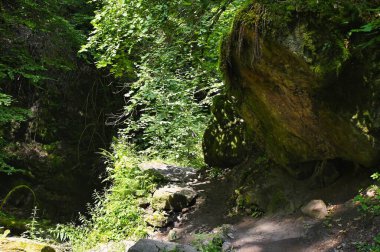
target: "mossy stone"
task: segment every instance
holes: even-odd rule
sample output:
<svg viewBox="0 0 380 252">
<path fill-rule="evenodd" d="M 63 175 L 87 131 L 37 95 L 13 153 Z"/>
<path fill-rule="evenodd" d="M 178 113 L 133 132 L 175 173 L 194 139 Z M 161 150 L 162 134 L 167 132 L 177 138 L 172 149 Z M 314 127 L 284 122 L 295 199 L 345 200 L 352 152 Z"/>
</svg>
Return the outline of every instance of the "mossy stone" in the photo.
<svg viewBox="0 0 380 252">
<path fill-rule="evenodd" d="M 15 252 L 55 252 L 56 250 L 52 247 L 46 244 L 22 238 L 0 238 L 0 251 Z"/>
<path fill-rule="evenodd" d="M 158 210 L 169 210 L 180 211 L 184 208 L 188 207 L 192 203 L 195 198 L 197 194 L 194 190 L 188 187 L 171 186 L 167 186 L 157 190 L 153 195 L 151 201 L 151 205 L 153 209 Z"/>
<path fill-rule="evenodd" d="M 145 219 L 146 223 L 147 223 L 151 226 L 156 227 L 160 227 L 158 228 L 164 227 L 168 225 L 169 221 L 168 217 L 163 214 L 165 213 L 158 211 L 155 212 L 146 216 Z"/>
</svg>

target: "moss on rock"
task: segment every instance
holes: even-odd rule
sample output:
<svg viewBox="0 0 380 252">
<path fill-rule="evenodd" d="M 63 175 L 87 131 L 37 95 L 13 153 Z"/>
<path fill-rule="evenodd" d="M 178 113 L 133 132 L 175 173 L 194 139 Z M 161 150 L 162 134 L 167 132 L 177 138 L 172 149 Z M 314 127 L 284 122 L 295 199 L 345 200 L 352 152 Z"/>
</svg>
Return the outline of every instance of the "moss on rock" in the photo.
<svg viewBox="0 0 380 252">
<path fill-rule="evenodd" d="M 278 2 L 259 0 L 252 3 L 237 16 L 231 33 L 223 43 L 221 67 L 225 75 L 229 97 L 236 97 L 238 113 L 245 121 L 256 145 L 262 147 L 273 160 L 284 166 L 307 161 L 341 158 L 369 167 L 379 163 L 380 147 L 376 136 L 372 134 L 369 125 L 361 125 L 356 118 L 365 111 L 373 111 L 372 107 L 376 102 L 369 87 L 376 80 L 366 78 L 373 62 L 360 58 L 355 50 L 356 41 L 348 36 L 350 29 L 366 22 L 367 15 L 364 11 L 372 5 L 366 1 L 345 1 L 338 3 L 334 1 L 324 1 L 320 3 L 313 1 L 284 1 Z"/>
<path fill-rule="evenodd" d="M 55 252 L 56 250 L 52 247 L 46 244 L 22 238 L 0 238 L 0 251 L 15 252 Z"/>
<path fill-rule="evenodd" d="M 203 146 L 205 162 L 211 166 L 222 168 L 231 167 L 243 161 L 249 151 L 249 146 L 247 143 L 248 135 L 246 131 L 246 126 L 243 119 L 240 118 L 233 107 L 233 102 L 224 95 L 215 97 L 212 111 L 213 115 L 211 122 L 205 132 L 203 138 Z"/>
</svg>

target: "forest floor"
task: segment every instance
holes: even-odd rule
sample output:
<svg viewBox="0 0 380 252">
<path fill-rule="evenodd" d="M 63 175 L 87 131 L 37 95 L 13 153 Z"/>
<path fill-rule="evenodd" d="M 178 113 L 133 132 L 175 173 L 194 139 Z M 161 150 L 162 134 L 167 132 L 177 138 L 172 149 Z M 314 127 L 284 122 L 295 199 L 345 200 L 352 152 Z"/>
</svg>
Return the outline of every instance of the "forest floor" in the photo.
<svg viewBox="0 0 380 252">
<path fill-rule="evenodd" d="M 304 215 L 299 211 L 293 214 L 281 215 L 269 215 L 258 218 L 240 215 L 231 215 L 230 197 L 233 193 L 233 182 L 225 177 L 217 180 L 207 180 L 194 185 L 194 189 L 198 191 L 199 195 L 195 205 L 186 213 L 181 216 L 180 221 L 174 223 L 172 227 L 155 236 L 154 239 L 166 240 L 170 230 L 174 229 L 178 235 L 177 243 L 190 244 L 195 241 L 200 234 L 212 233 L 217 228 L 229 223 L 228 243 L 232 246 L 233 251 L 251 252 L 314 251 L 356 251 L 360 243 L 371 243 L 374 235 L 380 232 L 380 218 L 369 217 L 360 213 L 352 198 L 357 194 L 357 188 L 361 181 L 348 181 L 344 179 L 327 189 L 320 191 L 325 195 L 329 195 L 332 200 L 328 205 L 329 215 L 324 220 L 313 219 Z"/>
</svg>

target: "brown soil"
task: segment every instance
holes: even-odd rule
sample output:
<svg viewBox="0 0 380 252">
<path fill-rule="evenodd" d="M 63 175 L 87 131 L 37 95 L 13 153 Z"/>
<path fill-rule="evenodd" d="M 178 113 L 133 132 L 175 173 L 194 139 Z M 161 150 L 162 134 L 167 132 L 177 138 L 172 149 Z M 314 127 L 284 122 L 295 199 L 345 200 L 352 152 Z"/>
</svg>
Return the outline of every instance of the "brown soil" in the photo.
<svg viewBox="0 0 380 252">
<path fill-rule="evenodd" d="M 247 252 L 266 252 L 287 251 L 291 252 L 304 251 L 323 251 L 336 252 L 357 251 L 356 246 L 356 242 L 364 242 L 368 243 L 372 242 L 373 235 L 380 232 L 380 218 L 367 218 L 358 212 L 351 200 L 344 204 L 334 205 L 329 207 L 330 213 L 329 217 L 324 220 L 316 220 L 297 214 L 285 216 L 269 216 L 255 220 L 246 218 L 235 226 L 235 238 L 233 241 L 233 245 L 236 251 Z"/>
<path fill-rule="evenodd" d="M 257 219 L 245 216 L 228 216 L 231 209 L 230 198 L 234 191 L 233 179 L 224 178 L 217 180 L 199 183 L 193 186 L 200 194 L 196 204 L 187 213 L 183 214 L 174 226 L 180 238 L 177 242 L 182 243 L 191 243 L 195 238 L 195 234 L 208 232 L 224 224 L 232 224 L 230 241 L 236 251 L 247 252 L 320 251 L 328 251 L 335 252 L 356 251 L 357 242 L 371 243 L 374 235 L 380 232 L 380 218 L 366 216 L 359 212 L 357 207 L 351 199 L 357 194 L 358 190 L 368 184 L 366 176 L 349 176 L 342 178 L 331 186 L 316 191 L 312 195 L 323 200 L 328 204 L 329 216 L 323 220 L 318 220 L 307 217 L 298 212 L 288 215 L 277 215 L 265 216 Z M 157 237 L 165 240 L 165 236 L 170 230 L 166 230 Z"/>
</svg>

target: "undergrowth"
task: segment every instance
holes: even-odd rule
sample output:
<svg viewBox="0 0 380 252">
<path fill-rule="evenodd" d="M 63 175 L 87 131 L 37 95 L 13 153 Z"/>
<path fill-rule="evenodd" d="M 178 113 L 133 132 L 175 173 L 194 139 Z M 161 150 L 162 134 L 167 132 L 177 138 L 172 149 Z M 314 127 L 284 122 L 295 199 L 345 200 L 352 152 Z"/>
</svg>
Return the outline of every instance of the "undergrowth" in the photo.
<svg viewBox="0 0 380 252">
<path fill-rule="evenodd" d="M 378 233 L 374 238 L 372 244 L 364 243 L 365 242 L 360 242 L 356 244 L 356 247 L 359 252 L 379 252 L 380 250 L 380 233 Z"/>
<path fill-rule="evenodd" d="M 144 221 L 144 210 L 138 206 L 142 199 L 149 200 L 153 191 L 161 181 L 150 173 L 141 171 L 137 166 L 143 160 L 135 154 L 133 148 L 124 143 L 118 142 L 113 145 L 113 152 L 104 151 L 103 153 L 107 158 L 107 178 L 103 181 L 112 185 L 102 193 L 94 192 L 95 203 L 88 206 L 90 218 L 83 216 L 80 217 L 81 225 L 57 225 L 53 231 L 59 240 L 63 241 L 68 240 L 74 251 L 84 251 L 97 245 L 108 241 L 133 240 L 145 237 L 150 229 Z"/>
<path fill-rule="evenodd" d="M 375 181 L 375 183 L 365 190 L 363 190 L 355 197 L 355 201 L 359 204 L 359 209 L 363 214 L 371 217 L 375 217 L 380 216 L 380 173 L 376 173 L 371 176 Z M 373 243 L 358 242 L 355 247 L 361 252 L 373 252 L 371 251 L 380 252 L 380 233 L 376 233 L 378 234 L 374 234 Z"/>
<path fill-rule="evenodd" d="M 217 252 L 222 251 L 222 247 L 224 242 L 223 235 L 225 231 L 223 226 L 221 232 L 213 233 L 200 233 L 196 234 L 196 238 L 193 244 L 196 248 L 198 251 L 205 252 Z"/>
<path fill-rule="evenodd" d="M 359 209 L 362 213 L 371 215 L 378 216 L 380 215 L 380 173 L 376 173 L 371 176 L 375 181 L 375 183 L 365 190 L 361 190 L 360 194 L 355 197 L 355 201 L 359 203 Z"/>
</svg>

